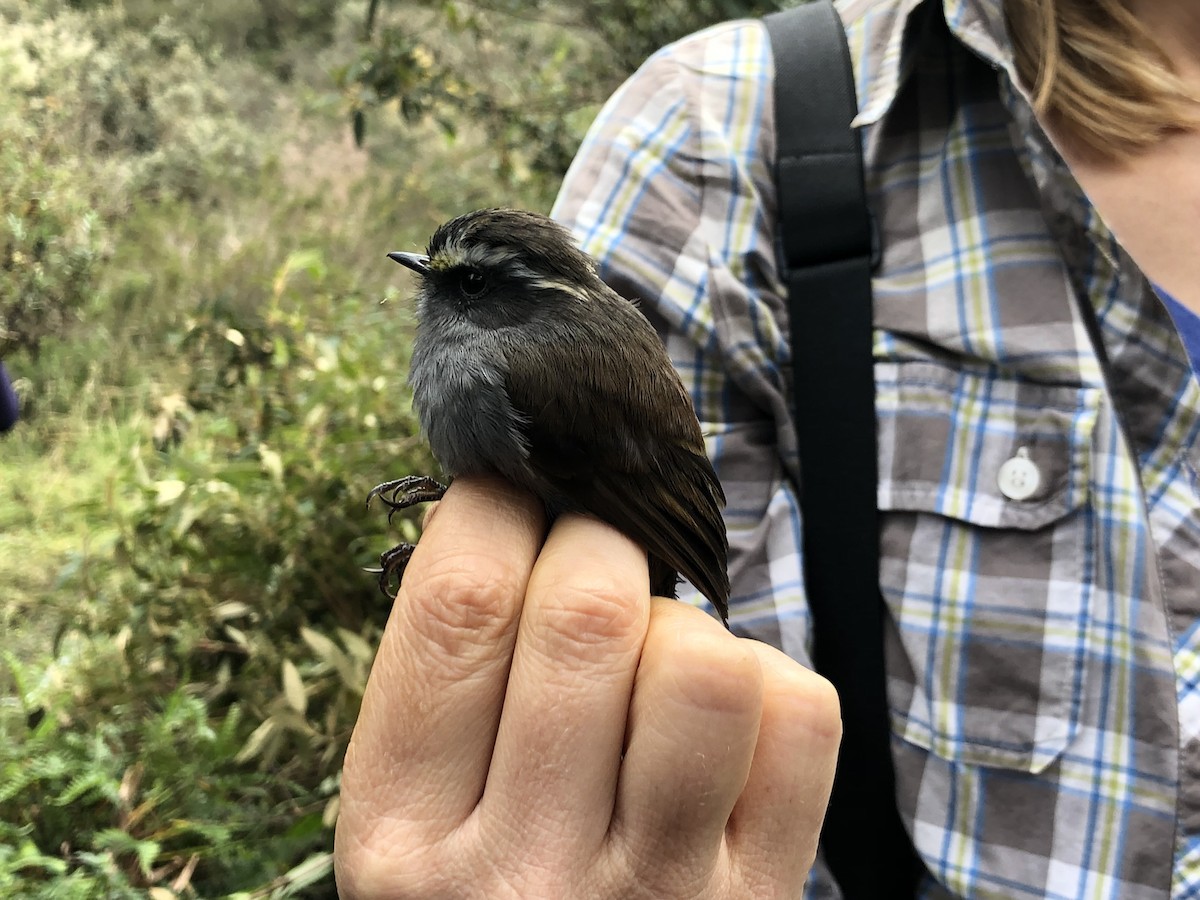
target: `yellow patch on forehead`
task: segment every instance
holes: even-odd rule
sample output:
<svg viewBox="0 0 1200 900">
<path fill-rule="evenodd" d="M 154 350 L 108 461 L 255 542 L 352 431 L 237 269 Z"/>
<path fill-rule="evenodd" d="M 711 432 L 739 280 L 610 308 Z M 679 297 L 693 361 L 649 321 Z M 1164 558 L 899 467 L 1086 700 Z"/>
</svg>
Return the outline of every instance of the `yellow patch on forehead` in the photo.
<svg viewBox="0 0 1200 900">
<path fill-rule="evenodd" d="M 429 268 L 435 271 L 447 271 L 458 266 L 480 267 L 485 268 L 506 266 L 519 259 L 519 251 L 511 247 L 500 247 L 457 240 L 450 240 L 430 259 Z"/>
<path fill-rule="evenodd" d="M 455 247 L 446 247 L 436 255 L 431 257 L 428 264 L 428 268 L 433 271 L 447 271 L 459 265 L 463 264 L 464 260 L 459 248 Z"/>
</svg>

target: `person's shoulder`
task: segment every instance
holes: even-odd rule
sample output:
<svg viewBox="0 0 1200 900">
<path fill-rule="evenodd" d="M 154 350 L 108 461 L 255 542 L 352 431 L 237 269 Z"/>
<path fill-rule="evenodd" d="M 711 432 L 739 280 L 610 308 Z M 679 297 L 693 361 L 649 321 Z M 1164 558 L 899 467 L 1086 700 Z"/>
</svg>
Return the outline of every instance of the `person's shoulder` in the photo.
<svg viewBox="0 0 1200 900">
<path fill-rule="evenodd" d="M 691 78 L 701 80 L 741 77 L 761 77 L 765 68 L 769 63 L 769 42 L 761 18 L 743 18 L 724 21 L 688 35 L 661 48 L 646 61 L 645 68 L 676 68 Z"/>
<path fill-rule="evenodd" d="M 728 79 L 748 79 L 769 80 L 773 71 L 770 41 L 762 18 L 739 18 L 721 22 L 683 37 L 663 47 L 650 57 L 642 68 L 662 75 L 671 69 L 691 80 Z M 834 5 L 854 44 L 887 42 L 894 32 L 903 30 L 904 23 L 916 7 L 931 0 L 835 0 Z"/>
</svg>

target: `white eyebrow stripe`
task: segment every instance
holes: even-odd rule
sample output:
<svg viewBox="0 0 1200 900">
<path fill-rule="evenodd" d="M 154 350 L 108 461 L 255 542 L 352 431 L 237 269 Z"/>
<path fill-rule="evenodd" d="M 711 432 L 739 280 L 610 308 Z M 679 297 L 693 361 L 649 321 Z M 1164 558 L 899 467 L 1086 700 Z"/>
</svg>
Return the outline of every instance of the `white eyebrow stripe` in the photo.
<svg viewBox="0 0 1200 900">
<path fill-rule="evenodd" d="M 501 269 L 507 274 L 536 288 L 560 291 L 585 302 L 589 299 L 588 293 L 577 284 L 566 280 L 561 281 L 536 272 L 522 261 L 520 251 L 513 248 L 471 244 L 464 248 L 461 242 L 456 240 L 446 245 L 438 254 L 438 268 L 447 269 L 457 266 L 469 266 L 484 269 Z"/>
<path fill-rule="evenodd" d="M 531 284 L 536 287 L 549 290 L 553 290 L 568 294 L 583 302 L 589 302 L 589 294 L 577 284 L 534 276 L 531 280 Z"/>
</svg>

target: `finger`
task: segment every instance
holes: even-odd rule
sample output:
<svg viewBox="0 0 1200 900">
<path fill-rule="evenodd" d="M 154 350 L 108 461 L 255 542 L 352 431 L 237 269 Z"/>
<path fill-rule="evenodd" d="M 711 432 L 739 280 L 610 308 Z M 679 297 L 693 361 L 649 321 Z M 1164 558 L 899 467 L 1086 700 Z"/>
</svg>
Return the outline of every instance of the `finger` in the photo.
<svg viewBox="0 0 1200 900">
<path fill-rule="evenodd" d="M 759 726 L 762 686 L 758 659 L 747 643 L 732 636 L 715 620 L 694 607 L 656 599 L 635 685 L 629 717 L 629 734 L 613 828 L 621 843 L 646 861 L 672 860 L 677 872 L 666 872 L 657 862 L 646 877 L 678 878 L 680 868 L 706 873 L 720 853 L 726 824 L 750 771 Z"/>
<path fill-rule="evenodd" d="M 763 701 L 762 722 L 749 777 L 729 823 L 729 838 L 734 860 L 748 884 L 802 884 L 815 858 L 819 834 L 831 790 L 841 735 L 840 707 L 835 690 L 828 681 L 768 645 L 753 641 L 744 642 L 757 655 L 763 675 Z"/>
<path fill-rule="evenodd" d="M 505 841 L 570 840 L 579 848 L 599 847 L 609 825 L 631 689 L 648 617 L 649 579 L 646 554 L 640 547 L 604 522 L 569 514 L 556 520 L 530 579 L 493 764 L 481 810 L 486 818 L 490 809 Z M 531 838 L 512 829 L 512 821 L 540 823 L 540 838 Z"/>
<path fill-rule="evenodd" d="M 374 662 L 344 766 L 341 815 L 351 829 L 358 815 L 363 823 L 405 820 L 450 830 L 469 815 L 481 795 L 492 752 L 522 600 L 545 527 L 541 503 L 528 494 L 492 479 L 458 479 L 446 494 L 410 561 Z"/>
</svg>

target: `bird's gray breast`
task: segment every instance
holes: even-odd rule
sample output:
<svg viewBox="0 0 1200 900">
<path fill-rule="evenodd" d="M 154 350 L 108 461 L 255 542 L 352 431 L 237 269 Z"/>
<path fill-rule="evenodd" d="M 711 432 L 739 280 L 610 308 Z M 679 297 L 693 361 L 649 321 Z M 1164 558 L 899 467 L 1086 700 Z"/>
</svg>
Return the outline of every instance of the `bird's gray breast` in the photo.
<svg viewBox="0 0 1200 900">
<path fill-rule="evenodd" d="M 523 417 L 514 409 L 505 386 L 506 362 L 501 341 L 493 330 L 482 328 L 463 318 L 433 317 L 433 321 L 422 322 L 415 339 L 409 379 L 421 426 L 440 465 L 451 476 L 497 472 L 517 482 L 524 482 L 529 471 L 527 443 L 523 431 Z"/>
</svg>

